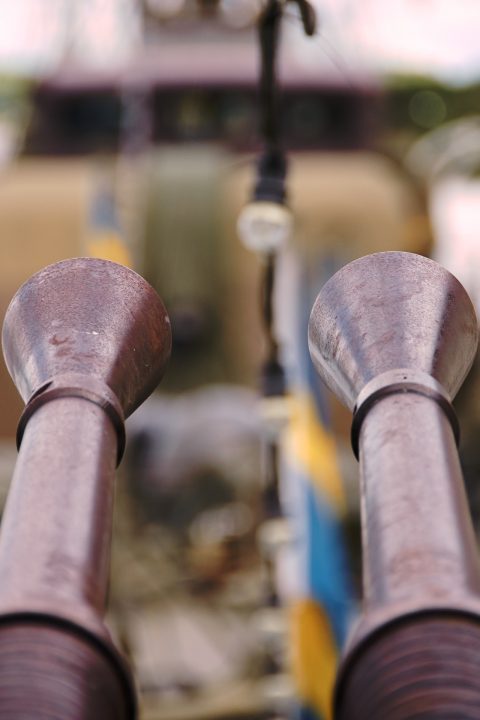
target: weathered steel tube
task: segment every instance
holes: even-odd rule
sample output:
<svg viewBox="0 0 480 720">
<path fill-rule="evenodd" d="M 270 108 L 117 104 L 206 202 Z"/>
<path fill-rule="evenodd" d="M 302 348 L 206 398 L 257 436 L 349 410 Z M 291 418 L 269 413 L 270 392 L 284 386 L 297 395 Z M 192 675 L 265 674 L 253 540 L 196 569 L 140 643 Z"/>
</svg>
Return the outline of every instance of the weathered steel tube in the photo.
<svg viewBox="0 0 480 720">
<path fill-rule="evenodd" d="M 104 613 L 109 570 L 110 541 L 115 469 L 117 452 L 117 436 L 111 421 L 99 406 L 82 398 L 67 397 L 57 399 L 40 407 L 30 419 L 25 430 L 3 518 L 0 548 L 0 613 L 14 608 L 26 598 L 40 608 L 46 604 L 51 611 L 54 599 L 60 611 L 67 605 L 88 616 L 93 628 Z"/>
<path fill-rule="evenodd" d="M 156 387 L 170 350 L 170 329 L 165 310 L 158 296 L 142 278 L 124 267 L 102 260 L 77 259 L 52 265 L 34 276 L 18 291 L 7 312 L 2 336 L 6 363 L 27 404 L 18 428 L 19 454 L 3 517 L 0 541 L 0 718 L 55 720 L 132 720 L 137 713 L 131 673 L 115 648 L 103 620 L 107 593 L 115 469 L 124 445 L 123 419 Z"/>
<path fill-rule="evenodd" d="M 469 513 L 455 440 L 450 424 L 443 411 L 433 399 L 407 392 L 388 396 L 377 402 L 366 415 L 360 434 L 360 476 L 362 484 L 364 538 L 363 549 L 363 594 L 365 611 L 370 612 L 388 605 L 417 602 L 421 603 L 426 596 L 446 601 L 472 594 L 480 594 L 480 576 L 475 539 Z"/>
<path fill-rule="evenodd" d="M 337 720 L 411 720 L 415 718 L 479 718 L 480 701 L 480 565 L 456 447 L 457 425 L 451 402 L 473 360 L 478 336 L 475 312 L 463 288 L 448 272 L 428 259 L 405 253 L 379 253 L 351 263 L 334 276 L 321 291 L 313 308 L 309 331 L 310 351 L 319 374 L 353 411 L 352 442 L 360 463 L 364 599 L 362 614 L 352 634 L 337 680 L 335 715 Z"/>
</svg>

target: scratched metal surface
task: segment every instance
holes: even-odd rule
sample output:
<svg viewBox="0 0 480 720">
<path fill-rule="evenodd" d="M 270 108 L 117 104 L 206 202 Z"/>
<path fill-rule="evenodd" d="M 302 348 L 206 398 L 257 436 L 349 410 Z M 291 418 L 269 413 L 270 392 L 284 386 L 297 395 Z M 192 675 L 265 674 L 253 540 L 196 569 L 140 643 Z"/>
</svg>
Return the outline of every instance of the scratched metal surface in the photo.
<svg viewBox="0 0 480 720">
<path fill-rule="evenodd" d="M 154 390 L 161 378 L 170 350 L 170 329 L 169 320 L 162 302 L 157 294 L 140 275 L 125 267 L 105 260 L 89 258 L 79 258 L 60 262 L 45 268 L 28 280 L 14 297 L 8 308 L 2 336 L 6 364 L 25 402 L 47 381 L 60 374 L 75 373 L 94 376 L 104 381 L 116 395 L 127 417 Z"/>
<path fill-rule="evenodd" d="M 410 368 L 431 374 L 454 397 L 472 363 L 478 339 L 477 321 L 474 308 L 466 292 L 456 278 L 432 260 L 412 253 L 384 252 L 366 256 L 343 267 L 322 289 L 313 307 L 309 329 L 309 342 L 312 359 L 320 376 L 351 410 L 359 393 L 367 382 L 384 372 L 398 368 Z"/>
<path fill-rule="evenodd" d="M 10 717 L 83 720 L 134 718 L 136 713 L 133 685 L 128 668 L 113 644 L 103 620 L 109 575 L 114 477 L 123 413 L 128 414 L 153 390 L 161 376 L 170 350 L 170 328 L 163 304 L 151 287 L 139 276 L 123 267 L 106 261 L 79 258 L 48 267 L 23 284 L 11 303 L 4 322 L 3 340 L 6 364 L 27 404 L 26 424 L 2 522 L 0 549 L 0 718 Z"/>
<path fill-rule="evenodd" d="M 449 410 L 448 395 L 432 394 L 429 376 L 440 382 L 451 398 L 455 395 L 474 359 L 478 336 L 476 314 L 465 290 L 455 278 L 434 262 L 408 253 L 383 253 L 362 258 L 346 266 L 325 285 L 314 304 L 309 329 L 311 355 L 321 377 L 348 406 L 357 410 L 378 385 L 371 381 L 378 378 L 394 378 L 366 409 L 359 431 L 359 442 L 363 575 L 363 611 L 351 636 L 337 682 L 336 719 L 391 718 L 398 720 L 417 718 L 475 717 L 472 707 L 480 702 L 480 684 L 474 670 L 480 651 L 480 565 Z M 418 385 L 409 381 L 417 372 Z M 405 374 L 391 373 L 405 367 Z"/>
</svg>

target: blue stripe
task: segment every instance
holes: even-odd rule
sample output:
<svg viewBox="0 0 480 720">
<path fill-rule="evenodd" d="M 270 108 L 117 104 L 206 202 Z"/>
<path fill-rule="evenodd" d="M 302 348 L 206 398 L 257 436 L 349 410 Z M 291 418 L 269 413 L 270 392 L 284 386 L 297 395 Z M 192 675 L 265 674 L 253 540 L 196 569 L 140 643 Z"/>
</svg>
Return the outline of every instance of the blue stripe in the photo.
<svg viewBox="0 0 480 720">
<path fill-rule="evenodd" d="M 312 597 L 322 604 L 330 618 L 337 645 L 341 648 L 345 641 L 354 608 L 352 583 L 349 568 L 349 564 L 341 524 L 328 503 L 322 503 L 314 487 L 308 479 L 304 479 L 307 529 L 306 543 L 307 587 Z"/>
<path fill-rule="evenodd" d="M 323 720 L 323 716 L 318 713 L 311 708 L 307 706 L 299 706 L 294 716 L 295 720 Z"/>
<path fill-rule="evenodd" d="M 322 501 L 321 496 L 307 476 L 297 466 L 286 467 L 291 492 L 286 499 L 295 535 L 303 588 L 307 596 L 312 598 L 322 606 L 330 620 L 333 634 L 338 648 L 343 647 L 356 607 L 353 585 L 341 522 L 329 504 Z"/>
</svg>

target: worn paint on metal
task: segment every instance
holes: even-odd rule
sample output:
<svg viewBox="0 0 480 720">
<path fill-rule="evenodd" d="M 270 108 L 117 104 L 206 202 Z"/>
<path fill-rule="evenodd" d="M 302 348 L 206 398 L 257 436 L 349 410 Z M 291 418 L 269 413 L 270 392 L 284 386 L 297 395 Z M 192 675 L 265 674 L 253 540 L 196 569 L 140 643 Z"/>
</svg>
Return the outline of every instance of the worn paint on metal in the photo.
<svg viewBox="0 0 480 720">
<path fill-rule="evenodd" d="M 350 640 L 337 683 L 335 718 L 339 720 L 409 720 L 415 718 L 477 717 L 480 704 L 480 680 L 476 669 L 480 655 L 480 565 L 456 445 L 454 415 L 450 404 L 474 359 L 478 340 L 477 319 L 468 295 L 458 281 L 435 262 L 413 254 L 393 252 L 367 256 L 344 267 L 324 287 L 314 304 L 309 327 L 309 344 L 314 364 L 323 379 L 352 410 L 358 405 L 364 410 L 356 429 L 360 467 L 364 595 L 362 614 Z"/>
<path fill-rule="evenodd" d="M 123 435 L 123 420 L 152 392 L 162 375 L 170 349 L 170 326 L 161 299 L 141 277 L 127 268 L 104 260 L 79 258 L 49 266 L 25 283 L 11 302 L 4 321 L 3 346 L 7 366 L 27 406 L 22 419 L 19 455 L 4 513 L 0 546 L 0 716 L 58 720 L 131 720 L 137 713 L 131 673 L 113 644 L 103 620 L 108 582 L 115 468 Z"/>
</svg>

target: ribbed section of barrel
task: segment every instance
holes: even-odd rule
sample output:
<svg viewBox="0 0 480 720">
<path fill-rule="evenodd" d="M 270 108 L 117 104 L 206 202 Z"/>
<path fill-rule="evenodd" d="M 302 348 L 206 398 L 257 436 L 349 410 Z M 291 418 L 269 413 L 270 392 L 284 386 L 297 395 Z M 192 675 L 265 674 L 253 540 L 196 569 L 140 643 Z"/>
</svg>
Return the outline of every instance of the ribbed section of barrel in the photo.
<svg viewBox="0 0 480 720">
<path fill-rule="evenodd" d="M 344 671 L 343 680 L 337 694 L 336 720 L 478 720 L 480 716 L 480 624 L 469 617 L 448 616 L 430 617 L 424 616 L 405 620 L 397 625 L 386 628 L 353 655 Z"/>
<path fill-rule="evenodd" d="M 135 713 L 130 705 L 129 694 L 123 684 L 122 677 L 107 655 L 81 636 L 62 628 L 24 621 L 22 625 L 7 625 L 0 628 L 0 720 L 126 720 Z"/>
</svg>

